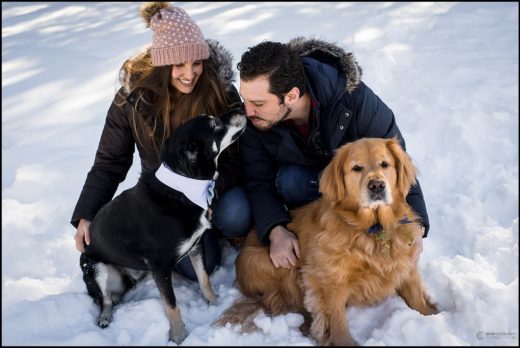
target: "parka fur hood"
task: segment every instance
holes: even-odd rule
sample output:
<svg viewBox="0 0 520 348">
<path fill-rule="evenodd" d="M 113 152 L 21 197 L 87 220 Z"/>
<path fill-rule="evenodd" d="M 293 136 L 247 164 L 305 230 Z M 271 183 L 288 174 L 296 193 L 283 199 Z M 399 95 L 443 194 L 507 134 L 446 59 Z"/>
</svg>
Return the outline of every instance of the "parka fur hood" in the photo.
<svg viewBox="0 0 520 348">
<path fill-rule="evenodd" d="M 232 68 L 232 62 L 233 58 L 230 52 L 217 41 L 210 39 L 205 40 L 208 45 L 209 45 L 210 55 L 206 62 L 206 63 L 214 66 L 218 73 L 218 77 L 222 84 L 226 93 L 232 91 L 233 87 L 233 83 L 235 80 L 235 74 Z M 128 96 L 132 92 L 133 88 L 132 82 L 135 80 L 135 76 L 134 76 L 123 69 L 121 79 L 122 83 L 123 93 Z M 143 59 L 148 54 L 149 56 L 151 46 L 147 45 L 136 54 L 128 59 L 131 61 L 137 61 Z"/>
<path fill-rule="evenodd" d="M 300 56 L 304 56 L 313 58 L 321 62 L 330 64 L 343 71 L 346 77 L 346 83 L 345 90 L 350 93 L 357 88 L 361 80 L 362 70 L 355 59 L 353 53 L 345 52 L 344 49 L 332 43 L 317 39 L 309 39 L 302 37 L 297 37 L 287 42 L 290 48 L 298 52 Z"/>
</svg>

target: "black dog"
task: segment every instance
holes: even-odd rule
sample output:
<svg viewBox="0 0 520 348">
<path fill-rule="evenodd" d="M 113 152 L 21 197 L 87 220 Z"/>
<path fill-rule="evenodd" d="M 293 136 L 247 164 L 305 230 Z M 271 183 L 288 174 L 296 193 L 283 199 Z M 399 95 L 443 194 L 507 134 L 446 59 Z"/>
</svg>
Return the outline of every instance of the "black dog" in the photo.
<svg viewBox="0 0 520 348">
<path fill-rule="evenodd" d="M 203 254 L 198 246 L 203 233 L 211 227 L 207 207 L 211 200 L 213 184 L 217 177 L 217 160 L 221 152 L 238 138 L 245 129 L 246 119 L 243 109 L 235 109 L 220 117 L 200 115 L 188 121 L 173 131 L 164 146 L 161 166 L 154 172 L 141 175 L 136 186 L 123 192 L 106 205 L 97 213 L 90 226 L 91 243 L 81 255 L 80 264 L 88 292 L 102 309 L 97 323 L 101 327 L 107 327 L 111 321 L 113 305 L 117 304 L 128 289 L 150 272 L 160 292 L 170 324 L 169 339 L 179 344 L 187 335 L 176 301 L 171 281 L 171 274 L 174 264 L 183 257 L 189 255 L 197 276 L 204 297 L 210 304 L 216 304 L 217 298 L 213 291 L 204 265 Z"/>
</svg>

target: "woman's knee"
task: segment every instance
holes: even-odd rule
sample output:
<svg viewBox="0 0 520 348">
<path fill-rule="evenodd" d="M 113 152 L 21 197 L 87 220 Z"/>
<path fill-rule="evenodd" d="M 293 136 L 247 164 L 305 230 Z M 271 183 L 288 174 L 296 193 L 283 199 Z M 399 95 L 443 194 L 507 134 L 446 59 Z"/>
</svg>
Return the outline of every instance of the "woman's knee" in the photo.
<svg viewBox="0 0 520 348">
<path fill-rule="evenodd" d="M 207 274 L 211 274 L 220 263 L 221 261 L 221 252 L 218 240 L 213 230 L 209 230 L 204 233 L 201 241 L 203 244 L 202 246 L 204 254 L 204 264 Z M 185 255 L 175 266 L 175 271 L 190 280 L 197 281 L 197 277 L 189 256 Z"/>
</svg>

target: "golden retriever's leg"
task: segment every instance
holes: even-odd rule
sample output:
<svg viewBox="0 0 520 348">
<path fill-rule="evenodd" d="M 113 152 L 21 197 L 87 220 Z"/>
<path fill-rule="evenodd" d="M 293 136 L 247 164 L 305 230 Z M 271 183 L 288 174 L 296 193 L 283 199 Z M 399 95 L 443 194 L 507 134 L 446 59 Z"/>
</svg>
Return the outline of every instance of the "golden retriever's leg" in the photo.
<svg viewBox="0 0 520 348">
<path fill-rule="evenodd" d="M 346 317 L 345 309 L 346 299 L 345 294 L 338 293 L 337 291 L 326 290 L 316 286 L 312 288 L 308 286 L 305 294 L 304 301 L 305 306 L 312 316 L 311 335 L 317 340 L 319 345 L 352 346 L 357 344 L 350 334 Z"/>
<path fill-rule="evenodd" d="M 348 323 L 346 317 L 345 306 L 344 304 L 337 308 L 331 317 L 331 322 L 330 339 L 331 345 L 338 346 L 351 346 L 358 345 L 356 341 L 352 337 L 349 332 Z"/>
<path fill-rule="evenodd" d="M 270 259 L 268 247 L 262 245 L 258 239 L 255 229 L 247 235 L 244 245 L 241 249 L 235 261 L 237 286 L 244 295 L 250 297 L 256 297 L 269 290 L 272 285 L 272 276 L 274 268 Z"/>
<path fill-rule="evenodd" d="M 398 294 L 403 298 L 409 307 L 416 310 L 424 315 L 438 314 L 439 312 L 435 305 L 430 302 L 426 295 L 425 291 L 423 287 L 422 280 L 418 269 L 414 269 L 411 273 L 409 278 L 405 280 L 397 290 Z"/>
<path fill-rule="evenodd" d="M 268 247 L 261 244 L 254 230 L 249 233 L 244 245 L 240 251 L 235 262 L 236 270 L 237 285 L 240 291 L 246 296 L 261 299 L 261 303 L 269 314 L 276 315 L 293 311 L 304 313 L 303 302 L 303 295 L 298 280 L 299 274 L 297 269 L 291 269 L 275 268 L 271 260 Z"/>
<path fill-rule="evenodd" d="M 299 327 L 300 330 L 304 336 L 308 336 L 312 334 L 310 332 L 312 321 L 312 317 L 310 313 L 304 308 L 302 312 L 302 313 L 304 320 L 303 324 Z"/>
</svg>

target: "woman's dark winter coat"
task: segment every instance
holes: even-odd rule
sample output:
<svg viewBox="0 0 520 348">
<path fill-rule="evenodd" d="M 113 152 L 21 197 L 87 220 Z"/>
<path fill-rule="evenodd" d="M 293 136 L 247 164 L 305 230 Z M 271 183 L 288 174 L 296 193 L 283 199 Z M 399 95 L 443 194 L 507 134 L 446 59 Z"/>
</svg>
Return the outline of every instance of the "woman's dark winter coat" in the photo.
<svg viewBox="0 0 520 348">
<path fill-rule="evenodd" d="M 136 103 L 136 91 L 130 93 L 132 76 L 126 76 L 125 81 L 118 93 L 126 97 L 126 103 L 119 106 L 117 94 L 109 108 L 93 166 L 88 174 L 71 219 L 71 224 L 76 228 L 81 218 L 92 221 L 99 209 L 113 198 L 118 186 L 125 178 L 132 164 L 136 146 L 140 156 L 142 174 L 157 169 L 160 160 L 155 153 L 144 148 L 136 141 L 137 137 L 133 129 L 131 121 L 132 110 Z M 232 69 L 232 55 L 215 40 L 206 40 L 210 48 L 211 53 L 207 63 L 216 65 L 218 72 L 218 76 L 225 90 L 229 105 L 240 103 L 240 97 L 234 85 L 234 73 Z M 238 150 L 238 144 L 235 143 L 223 152 L 219 159 L 219 177 L 216 183 L 215 192 L 217 197 L 238 183 L 241 179 Z M 144 54 L 145 50 L 139 54 Z"/>
<path fill-rule="evenodd" d="M 376 94 L 361 81 L 361 70 L 353 55 L 334 45 L 318 40 L 308 40 L 297 38 L 289 42 L 290 46 L 300 54 L 308 82 L 308 91 L 315 103 L 309 136 L 306 140 L 289 121 L 282 122 L 267 131 L 259 131 L 249 121 L 245 132 L 240 139 L 240 151 L 243 163 L 244 179 L 259 236 L 263 242 L 267 243 L 270 230 L 277 225 L 284 225 L 290 221 L 290 216 L 275 187 L 275 178 L 279 166 L 286 163 L 314 166 L 321 170 L 330 162 L 336 148 L 344 144 L 365 137 L 390 138 L 396 136 L 405 149 L 405 144 L 395 120 L 394 114 Z M 418 182 L 411 190 L 407 198 L 408 202 L 421 219 L 427 233 L 429 226 L 428 217 L 422 192 Z"/>
</svg>

